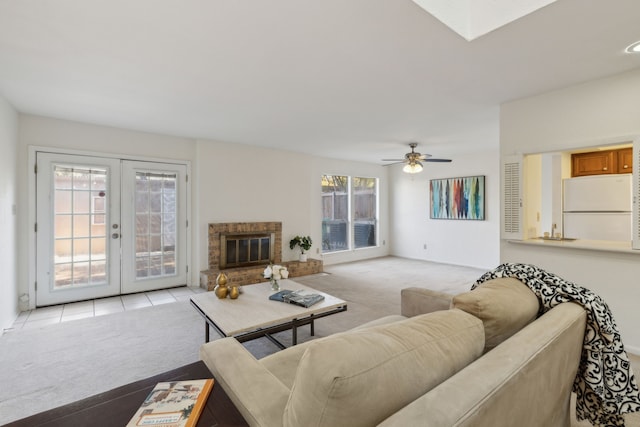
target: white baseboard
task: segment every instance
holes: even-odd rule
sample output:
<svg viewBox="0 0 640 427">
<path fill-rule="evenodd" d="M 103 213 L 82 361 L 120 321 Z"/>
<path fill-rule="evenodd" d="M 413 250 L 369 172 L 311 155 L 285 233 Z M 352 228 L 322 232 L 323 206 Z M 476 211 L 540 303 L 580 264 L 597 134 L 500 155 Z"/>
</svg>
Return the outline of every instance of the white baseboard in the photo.
<svg viewBox="0 0 640 427">
<path fill-rule="evenodd" d="M 626 352 L 637 356 L 640 357 L 640 347 L 630 346 L 625 345 L 625 350 Z"/>
</svg>

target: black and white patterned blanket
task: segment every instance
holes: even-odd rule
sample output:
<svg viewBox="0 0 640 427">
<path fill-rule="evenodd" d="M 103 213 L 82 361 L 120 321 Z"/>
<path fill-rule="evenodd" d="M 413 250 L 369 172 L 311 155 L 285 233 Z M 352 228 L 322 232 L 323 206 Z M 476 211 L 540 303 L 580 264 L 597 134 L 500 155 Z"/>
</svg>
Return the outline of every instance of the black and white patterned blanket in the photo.
<svg viewBox="0 0 640 427">
<path fill-rule="evenodd" d="M 483 282 L 500 277 L 515 277 L 528 286 L 536 295 L 541 303 L 541 314 L 561 303 L 574 302 L 583 306 L 587 314 L 587 320 L 580 365 L 572 389 L 577 394 L 576 413 L 578 420 L 589 420 L 593 425 L 610 426 L 625 426 L 622 414 L 640 411 L 640 399 L 639 390 L 619 333 L 611 312 L 605 301 L 593 292 L 532 265 L 506 263 L 482 275 L 473 285 L 472 290 Z"/>
</svg>

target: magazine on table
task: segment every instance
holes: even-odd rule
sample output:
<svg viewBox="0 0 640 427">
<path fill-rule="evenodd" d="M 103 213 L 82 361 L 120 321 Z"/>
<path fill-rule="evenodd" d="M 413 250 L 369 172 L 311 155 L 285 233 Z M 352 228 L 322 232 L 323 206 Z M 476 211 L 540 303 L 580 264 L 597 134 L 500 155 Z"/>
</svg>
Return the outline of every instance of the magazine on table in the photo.
<svg viewBox="0 0 640 427">
<path fill-rule="evenodd" d="M 190 427 L 195 426 L 202 411 L 207 401 L 208 396 L 213 386 L 214 379 L 200 379 L 198 380 L 190 380 L 158 383 L 143 402 L 138 410 L 129 422 L 126 427 L 153 426 Z"/>
<path fill-rule="evenodd" d="M 282 290 L 270 296 L 269 299 L 297 305 L 307 308 L 325 299 L 323 295 L 304 290 L 299 290 L 295 291 L 289 290 Z"/>
</svg>

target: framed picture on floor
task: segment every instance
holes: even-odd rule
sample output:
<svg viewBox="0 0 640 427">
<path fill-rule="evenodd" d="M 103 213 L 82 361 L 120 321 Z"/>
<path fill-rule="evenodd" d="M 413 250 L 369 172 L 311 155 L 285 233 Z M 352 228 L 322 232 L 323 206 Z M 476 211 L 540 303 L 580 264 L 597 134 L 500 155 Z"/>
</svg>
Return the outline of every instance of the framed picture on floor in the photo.
<svg viewBox="0 0 640 427">
<path fill-rule="evenodd" d="M 485 220 L 485 176 L 471 176 L 469 177 L 462 177 L 442 179 L 430 179 L 430 219 L 436 219 L 467 220 Z"/>
</svg>

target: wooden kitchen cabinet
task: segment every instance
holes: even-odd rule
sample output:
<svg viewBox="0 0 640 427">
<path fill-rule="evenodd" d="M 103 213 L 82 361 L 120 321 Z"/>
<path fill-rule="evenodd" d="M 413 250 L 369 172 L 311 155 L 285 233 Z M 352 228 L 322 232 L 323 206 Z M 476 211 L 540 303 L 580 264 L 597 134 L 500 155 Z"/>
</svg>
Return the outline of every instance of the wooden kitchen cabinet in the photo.
<svg viewBox="0 0 640 427">
<path fill-rule="evenodd" d="M 632 167 L 633 153 L 632 148 L 624 148 L 624 149 L 596 151 L 592 152 L 576 153 L 572 154 L 572 177 L 576 177 L 594 175 L 627 173 L 632 173 Z"/>
<path fill-rule="evenodd" d="M 623 149 L 617 150 L 618 162 L 617 173 L 632 173 L 633 156 L 633 152 L 632 148 L 627 148 Z"/>
<path fill-rule="evenodd" d="M 617 173 L 614 171 L 617 164 L 617 157 L 612 150 L 607 151 L 588 152 L 572 154 L 572 177 L 607 174 Z"/>
</svg>

